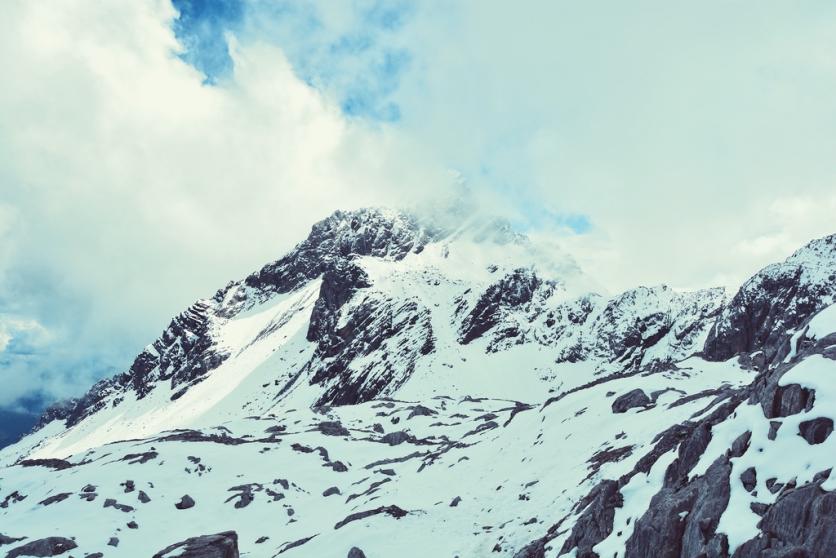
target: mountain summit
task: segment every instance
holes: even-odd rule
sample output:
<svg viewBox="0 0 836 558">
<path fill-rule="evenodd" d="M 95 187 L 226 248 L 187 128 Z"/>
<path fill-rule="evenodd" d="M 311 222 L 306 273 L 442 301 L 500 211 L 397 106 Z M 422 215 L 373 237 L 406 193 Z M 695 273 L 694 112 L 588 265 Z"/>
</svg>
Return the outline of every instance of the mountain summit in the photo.
<svg viewBox="0 0 836 558">
<path fill-rule="evenodd" d="M 836 234 L 810 243 L 784 261 L 764 268 L 728 297 L 723 288 L 681 292 L 665 286 L 639 287 L 609 297 L 564 252 L 519 234 L 502 219 L 433 219 L 393 209 L 340 210 L 312 227 L 310 235 L 285 256 L 185 309 L 120 375 L 98 382 L 82 397 L 47 409 L 34 433 L 0 452 L 0 551 L 10 556 L 305 556 L 349 558 L 391 556 L 628 557 L 833 556 L 836 552 L 833 420 L 836 402 L 831 375 L 836 373 Z"/>
</svg>

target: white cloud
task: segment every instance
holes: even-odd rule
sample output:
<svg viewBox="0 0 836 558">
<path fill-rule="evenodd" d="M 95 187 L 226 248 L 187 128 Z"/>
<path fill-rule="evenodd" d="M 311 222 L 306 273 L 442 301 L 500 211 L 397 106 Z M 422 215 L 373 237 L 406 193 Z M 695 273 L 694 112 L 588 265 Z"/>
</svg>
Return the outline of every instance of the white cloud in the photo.
<svg viewBox="0 0 836 558">
<path fill-rule="evenodd" d="M 0 232 L 0 302 L 10 310 L 40 320 L 57 338 L 49 359 L 36 364 L 55 377 L 89 383 L 91 366 L 128 366 L 130 356 L 159 333 L 172 315 L 198 298 L 276 258 L 304 236 L 312 223 L 336 209 L 402 201 L 412 192 L 426 193 L 429 184 L 444 185 L 444 172 L 423 160 L 419 149 L 387 129 L 346 120 L 329 100 L 297 78 L 280 49 L 262 43 L 234 44 L 235 78 L 220 88 L 202 85 L 203 76 L 174 55 L 178 47 L 169 24 L 175 12 L 166 1 L 110 2 L 63 0 L 45 3 L 12 0 L 3 4 L 0 16 L 0 70 L 5 80 L 0 92 Z M 49 388 L 55 396 L 79 389 L 62 381 Z M 2 381 L 20 372 L 4 366 L 0 371 Z"/>
</svg>

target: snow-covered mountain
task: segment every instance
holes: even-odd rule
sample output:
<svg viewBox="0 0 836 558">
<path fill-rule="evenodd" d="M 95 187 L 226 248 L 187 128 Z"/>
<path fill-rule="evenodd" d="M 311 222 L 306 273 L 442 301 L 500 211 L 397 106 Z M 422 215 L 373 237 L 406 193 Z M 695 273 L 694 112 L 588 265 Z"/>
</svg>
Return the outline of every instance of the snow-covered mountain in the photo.
<svg viewBox="0 0 836 558">
<path fill-rule="evenodd" d="M 836 498 L 830 472 L 836 458 L 834 439 L 836 352 L 836 235 L 811 242 L 783 262 L 764 268 L 728 298 L 722 288 L 683 293 L 664 286 L 637 288 L 609 297 L 557 247 L 527 239 L 501 220 L 428 218 L 389 209 L 337 212 L 313 227 L 309 236 L 287 255 L 187 308 L 120 375 L 97 383 L 84 397 L 49 408 L 34 433 L 0 452 L 0 552 L 10 556 L 276 556 L 373 558 L 399 556 L 619 557 L 836 556 Z"/>
</svg>

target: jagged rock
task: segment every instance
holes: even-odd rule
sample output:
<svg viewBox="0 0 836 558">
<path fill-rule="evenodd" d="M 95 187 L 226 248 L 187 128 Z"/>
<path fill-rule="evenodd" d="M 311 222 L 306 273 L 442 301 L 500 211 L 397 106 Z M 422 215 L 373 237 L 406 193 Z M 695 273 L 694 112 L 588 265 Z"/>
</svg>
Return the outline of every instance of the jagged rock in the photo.
<svg viewBox="0 0 836 558">
<path fill-rule="evenodd" d="M 709 333 L 704 350 L 706 357 L 713 360 L 725 360 L 740 353 L 761 350 L 765 353 L 767 361 L 771 361 L 788 335 L 787 331 L 796 329 L 806 320 L 826 305 L 826 301 L 836 293 L 836 283 L 833 279 L 836 272 L 836 234 L 813 241 L 799 250 L 784 262 L 771 265 L 763 269 L 746 282 L 723 310 Z"/>
<path fill-rule="evenodd" d="M 352 547 L 349 551 L 347 557 L 348 558 L 366 558 L 366 556 L 362 550 L 356 547 Z"/>
<path fill-rule="evenodd" d="M 61 555 L 77 547 L 77 544 L 72 539 L 54 536 L 36 540 L 15 548 L 11 550 L 6 554 L 6 558 L 16 558 L 20 556 L 49 557 Z"/>
<path fill-rule="evenodd" d="M 821 490 L 821 480 L 801 487 L 784 491 L 773 505 L 769 507 L 759 525 L 761 535 L 743 544 L 735 554 L 735 558 L 753 558 L 767 556 L 825 558 L 831 557 L 836 546 L 836 494 Z"/>
<path fill-rule="evenodd" d="M 216 534 L 193 537 L 169 546 L 155 554 L 152 558 L 239 558 L 237 533 L 233 531 L 228 531 Z"/>
<path fill-rule="evenodd" d="M 120 541 L 118 537 L 111 537 L 106 545 L 114 547 L 118 547 Z"/>
<path fill-rule="evenodd" d="M 22 540 L 26 537 L 18 537 L 20 538 L 10 537 L 5 535 L 1 533 L 0 534 L 0 546 L 11 544 L 18 541 Z"/>
<path fill-rule="evenodd" d="M 752 492 L 757 484 L 757 476 L 756 471 L 754 467 L 749 467 L 741 473 L 740 477 L 740 481 L 747 492 Z"/>
<path fill-rule="evenodd" d="M 613 401 L 612 406 L 613 413 L 623 413 L 632 408 L 649 406 L 651 404 L 651 400 L 643 390 L 637 388 L 620 396 Z"/>
<path fill-rule="evenodd" d="M 196 504 L 193 498 L 188 495 L 183 495 L 178 503 L 175 504 L 175 507 L 180 510 L 183 510 L 191 508 Z"/>
<path fill-rule="evenodd" d="M 385 443 L 391 446 L 399 445 L 400 444 L 408 441 L 412 438 L 407 432 L 403 431 L 398 431 L 394 432 L 391 432 L 381 437 L 381 442 Z"/>
<path fill-rule="evenodd" d="M 317 428 L 322 434 L 332 436 L 345 436 L 350 435 L 349 430 L 344 427 L 341 423 L 332 421 L 325 421 L 327 422 L 322 422 L 317 425 Z"/>
<path fill-rule="evenodd" d="M 799 433 L 810 445 L 820 444 L 824 442 L 830 435 L 833 431 L 834 423 L 832 419 L 825 417 L 821 417 L 807 421 L 804 421 L 799 424 Z"/>
<path fill-rule="evenodd" d="M 408 512 L 394 505 L 389 505 L 387 506 L 382 506 L 374 509 L 351 514 L 342 520 L 335 524 L 334 529 L 339 529 L 349 523 L 358 520 L 375 515 L 382 514 L 388 515 L 398 519 L 405 516 Z"/>
<path fill-rule="evenodd" d="M 141 489 L 138 493 L 137 497 L 140 502 L 144 504 L 149 502 L 151 501 L 150 497 L 143 491 Z"/>
</svg>

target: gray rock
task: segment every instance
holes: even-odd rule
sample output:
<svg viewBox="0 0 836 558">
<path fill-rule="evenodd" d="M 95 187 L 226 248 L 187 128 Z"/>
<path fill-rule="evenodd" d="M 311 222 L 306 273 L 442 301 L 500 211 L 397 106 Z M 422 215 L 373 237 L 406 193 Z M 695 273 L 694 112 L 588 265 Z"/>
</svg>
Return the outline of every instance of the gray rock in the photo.
<svg viewBox="0 0 836 558">
<path fill-rule="evenodd" d="M 799 433 L 810 445 L 820 444 L 824 442 L 830 435 L 833 431 L 834 422 L 831 418 L 822 417 L 799 423 Z"/>
<path fill-rule="evenodd" d="M 332 436 L 346 436 L 350 434 L 349 430 L 344 427 L 340 422 L 336 421 L 326 421 L 320 422 L 317 426 L 317 428 L 322 434 Z"/>
<path fill-rule="evenodd" d="M 613 413 L 625 413 L 627 410 L 638 407 L 645 407 L 651 404 L 651 400 L 643 390 L 637 388 L 616 398 L 612 404 L 612 409 Z"/>
<path fill-rule="evenodd" d="M 366 556 L 362 550 L 356 547 L 352 547 L 349 551 L 347 557 L 348 558 L 366 558 Z"/>
<path fill-rule="evenodd" d="M 169 546 L 155 554 L 152 558 L 239 558 L 237 533 L 233 531 L 229 531 L 216 534 L 193 537 Z"/>
<path fill-rule="evenodd" d="M 332 486 L 325 490 L 322 494 L 323 497 L 327 497 L 333 495 L 340 495 L 341 493 L 340 489 L 336 486 Z"/>
<path fill-rule="evenodd" d="M 188 495 L 183 495 L 178 503 L 175 504 L 175 507 L 180 510 L 183 510 L 191 508 L 195 505 L 195 501 Z"/>
<path fill-rule="evenodd" d="M 14 558 L 21 556 L 48 557 L 60 555 L 73 549 L 77 548 L 77 544 L 72 539 L 56 536 L 35 540 L 13 549 L 6 554 L 6 558 Z"/>
<path fill-rule="evenodd" d="M 386 434 L 381 437 L 381 441 L 391 446 L 395 446 L 408 441 L 412 438 L 407 432 L 403 431 L 397 431 Z"/>
</svg>

